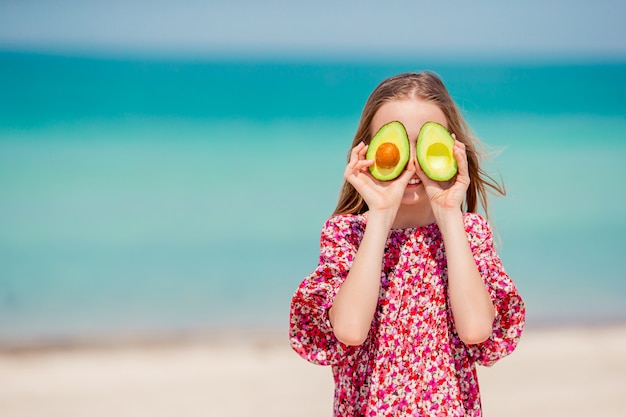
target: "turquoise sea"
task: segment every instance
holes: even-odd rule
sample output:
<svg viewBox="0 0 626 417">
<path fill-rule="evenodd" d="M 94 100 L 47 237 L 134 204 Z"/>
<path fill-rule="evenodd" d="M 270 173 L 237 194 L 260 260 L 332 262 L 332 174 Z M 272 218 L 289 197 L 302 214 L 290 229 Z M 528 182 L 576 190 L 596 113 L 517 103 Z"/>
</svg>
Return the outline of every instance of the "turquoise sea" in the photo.
<svg viewBox="0 0 626 417">
<path fill-rule="evenodd" d="M 488 166 L 491 173 L 504 177 L 508 197 L 492 200 L 492 222 L 498 232 L 501 256 L 527 303 L 529 326 L 556 324 L 590 324 L 626 320 L 626 275 L 623 264 L 626 239 L 626 62 L 571 62 L 402 60 L 381 63 L 345 59 L 174 59 L 66 56 L 0 51 L 0 344 L 53 342 L 92 337 L 164 336 L 238 328 L 287 329 L 290 294 L 317 263 L 319 230 L 335 206 L 348 148 L 366 97 L 381 80 L 398 72 L 431 69 L 441 76 L 475 131 L 495 153 Z"/>
</svg>

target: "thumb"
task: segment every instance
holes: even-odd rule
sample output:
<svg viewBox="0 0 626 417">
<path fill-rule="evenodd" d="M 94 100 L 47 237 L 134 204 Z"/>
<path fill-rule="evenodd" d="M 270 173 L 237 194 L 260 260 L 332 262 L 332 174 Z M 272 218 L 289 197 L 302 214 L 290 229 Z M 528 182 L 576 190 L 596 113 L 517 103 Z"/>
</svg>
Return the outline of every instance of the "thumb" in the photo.
<svg viewBox="0 0 626 417">
<path fill-rule="evenodd" d="M 397 179 L 397 181 L 402 182 L 406 185 L 416 172 L 415 165 L 413 159 L 410 159 L 407 165 L 405 170 L 401 173 Z"/>
<path fill-rule="evenodd" d="M 427 182 L 431 180 L 425 173 L 422 169 L 416 156 L 414 159 L 415 171 L 418 177 L 422 182 L 423 183 Z"/>
</svg>

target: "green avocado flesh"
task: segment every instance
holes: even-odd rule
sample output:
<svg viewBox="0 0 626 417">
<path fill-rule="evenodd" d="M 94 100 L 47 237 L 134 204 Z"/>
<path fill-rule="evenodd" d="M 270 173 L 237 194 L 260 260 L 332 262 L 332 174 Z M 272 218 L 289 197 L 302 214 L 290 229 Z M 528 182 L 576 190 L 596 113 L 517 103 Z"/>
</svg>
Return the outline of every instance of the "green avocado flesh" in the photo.
<svg viewBox="0 0 626 417">
<path fill-rule="evenodd" d="M 417 158 L 421 168 L 427 176 L 436 181 L 448 181 L 457 173 L 457 163 L 453 153 L 454 139 L 445 127 L 435 122 L 427 122 L 421 128 L 417 139 L 416 150 Z"/>
<path fill-rule="evenodd" d="M 408 136 L 405 128 L 399 121 L 392 121 L 382 126 L 371 140 L 366 155 L 366 159 L 375 161 L 374 165 L 369 167 L 372 176 L 381 181 L 388 181 L 397 178 L 405 168 L 409 160 L 410 150 Z"/>
</svg>

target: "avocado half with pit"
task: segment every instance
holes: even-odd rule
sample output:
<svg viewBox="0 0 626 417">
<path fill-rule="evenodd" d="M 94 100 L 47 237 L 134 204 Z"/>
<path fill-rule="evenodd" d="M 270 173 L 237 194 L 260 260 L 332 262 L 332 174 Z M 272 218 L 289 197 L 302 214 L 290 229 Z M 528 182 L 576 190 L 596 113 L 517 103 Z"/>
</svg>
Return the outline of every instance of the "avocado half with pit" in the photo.
<svg viewBox="0 0 626 417">
<path fill-rule="evenodd" d="M 426 122 L 421 128 L 417 138 L 416 150 L 417 158 L 421 168 L 427 176 L 436 181 L 449 181 L 457 172 L 458 168 L 456 160 L 453 153 L 454 143 L 454 139 L 445 127 L 438 123 L 434 122 Z"/>
<path fill-rule="evenodd" d="M 382 126 L 370 141 L 366 155 L 366 160 L 374 160 L 374 165 L 369 167 L 372 176 L 381 181 L 388 181 L 397 178 L 405 168 L 409 160 L 410 153 L 410 149 L 408 137 L 406 130 L 402 123 L 396 121 L 392 121 Z"/>
</svg>

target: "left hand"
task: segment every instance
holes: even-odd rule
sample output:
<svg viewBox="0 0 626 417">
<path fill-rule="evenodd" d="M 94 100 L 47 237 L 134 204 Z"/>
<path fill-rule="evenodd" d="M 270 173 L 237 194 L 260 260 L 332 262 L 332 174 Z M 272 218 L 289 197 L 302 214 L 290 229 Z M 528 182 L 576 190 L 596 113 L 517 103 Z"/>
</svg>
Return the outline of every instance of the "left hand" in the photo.
<svg viewBox="0 0 626 417">
<path fill-rule="evenodd" d="M 460 209 L 465 197 L 470 181 L 466 151 L 464 144 L 458 141 L 455 136 L 455 141 L 453 150 L 453 154 L 457 162 L 458 167 L 458 171 L 455 177 L 448 181 L 441 182 L 430 179 L 423 171 L 416 160 L 415 162 L 416 168 L 416 172 L 423 184 L 430 201 L 431 207 L 437 219 L 439 212 L 451 209 Z"/>
</svg>

